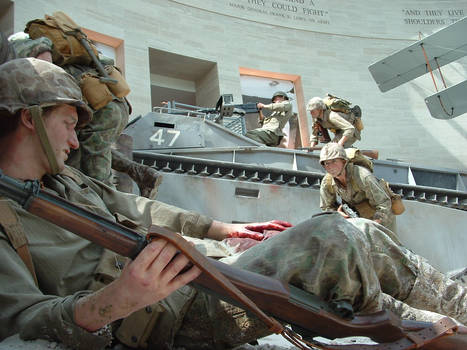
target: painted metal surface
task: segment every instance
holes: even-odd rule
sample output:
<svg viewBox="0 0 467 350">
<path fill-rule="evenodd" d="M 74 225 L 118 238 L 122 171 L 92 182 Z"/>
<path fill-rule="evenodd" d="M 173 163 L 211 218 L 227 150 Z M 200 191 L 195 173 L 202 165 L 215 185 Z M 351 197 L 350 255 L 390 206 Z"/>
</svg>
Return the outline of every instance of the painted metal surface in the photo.
<svg viewBox="0 0 467 350">
<path fill-rule="evenodd" d="M 323 172 L 322 168 L 319 163 L 319 150 L 312 153 L 301 150 L 267 147 L 248 138 L 202 117 L 196 117 L 177 114 L 160 113 L 152 112 L 132 124 L 125 130 L 125 134 L 133 136 L 133 149 L 138 150 L 145 150 L 184 156 L 249 164 L 253 164 L 284 169 Z M 374 160 L 374 171 L 376 176 L 383 178 L 392 183 L 437 187 L 452 190 L 467 191 L 467 172 L 453 169 L 443 169 L 420 167 L 412 167 L 409 163 L 385 160 Z"/>
<path fill-rule="evenodd" d="M 441 30 L 424 38 L 409 46 L 369 66 L 369 70 L 378 86 L 381 91 L 385 92 L 425 74 L 429 71 L 427 67 L 427 58 L 432 70 L 459 59 L 466 55 L 467 51 L 467 38 L 465 34 L 467 31 L 467 17 L 466 17 Z"/>
</svg>

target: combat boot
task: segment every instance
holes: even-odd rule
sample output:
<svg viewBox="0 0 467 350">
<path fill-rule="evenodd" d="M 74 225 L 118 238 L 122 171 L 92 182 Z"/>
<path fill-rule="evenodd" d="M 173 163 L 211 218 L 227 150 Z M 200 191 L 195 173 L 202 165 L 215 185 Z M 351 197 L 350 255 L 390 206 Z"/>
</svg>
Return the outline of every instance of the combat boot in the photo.
<svg viewBox="0 0 467 350">
<path fill-rule="evenodd" d="M 112 150 L 112 168 L 117 171 L 128 174 L 137 185 L 140 191 L 140 195 L 150 199 L 155 199 L 158 187 L 162 181 L 162 175 L 155 169 L 146 165 L 135 162 L 127 158 L 121 153 L 115 150 Z"/>
<path fill-rule="evenodd" d="M 432 311 L 438 313 L 449 316 L 466 325 L 467 323 L 467 289 L 460 284 L 452 280 L 443 274 L 436 270 L 430 265 L 423 261 L 419 261 L 419 272 L 414 284 L 407 298 L 403 302 L 413 307 Z"/>
</svg>

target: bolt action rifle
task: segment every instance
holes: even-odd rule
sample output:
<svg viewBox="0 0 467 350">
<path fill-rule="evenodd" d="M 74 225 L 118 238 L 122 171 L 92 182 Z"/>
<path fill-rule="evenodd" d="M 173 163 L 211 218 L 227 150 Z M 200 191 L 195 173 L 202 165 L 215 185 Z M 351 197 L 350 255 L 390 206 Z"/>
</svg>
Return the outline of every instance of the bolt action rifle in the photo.
<svg viewBox="0 0 467 350">
<path fill-rule="evenodd" d="M 151 239 L 157 237 L 170 241 L 199 268 L 204 272 L 191 284 L 196 288 L 215 295 L 222 299 L 240 306 L 251 312 L 268 325 L 271 331 L 282 335 L 300 349 L 377 349 L 440 349 L 458 349 L 467 347 L 467 327 L 459 326 L 450 318 L 446 317 L 435 323 L 401 320 L 389 311 L 382 311 L 369 315 L 351 316 L 347 319 L 339 316 L 324 302 L 314 295 L 275 279 L 233 267 L 204 256 L 194 248 L 180 235 L 163 228 L 154 225 L 149 228 L 147 236 L 143 236 L 128 228 L 80 207 L 62 198 L 41 189 L 39 180 L 22 182 L 7 176 L 0 169 L 0 194 L 17 202 L 27 211 L 121 255 L 134 259 Z M 353 344 L 349 345 L 328 345 L 311 338 L 317 335 L 333 339 L 337 337 L 366 336 L 379 343 L 374 345 Z M 291 329 L 282 324 L 292 325 Z"/>
</svg>

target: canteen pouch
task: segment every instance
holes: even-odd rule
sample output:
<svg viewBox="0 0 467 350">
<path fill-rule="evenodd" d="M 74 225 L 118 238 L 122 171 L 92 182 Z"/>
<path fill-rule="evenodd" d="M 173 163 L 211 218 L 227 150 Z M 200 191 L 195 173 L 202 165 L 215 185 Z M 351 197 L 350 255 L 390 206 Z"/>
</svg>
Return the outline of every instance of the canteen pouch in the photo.
<svg viewBox="0 0 467 350">
<path fill-rule="evenodd" d="M 106 105 L 113 100 L 113 96 L 107 85 L 101 82 L 98 77 L 89 73 L 87 73 L 82 75 L 80 83 L 80 87 L 83 95 L 86 100 L 91 106 L 94 110 L 98 110 L 102 108 Z"/>
<path fill-rule="evenodd" d="M 119 70 L 115 66 L 107 65 L 105 69 L 110 78 L 114 79 L 118 82 L 116 84 L 108 83 L 107 84 L 108 87 L 112 94 L 119 98 L 122 98 L 126 96 L 130 93 L 130 89 L 126 81 L 123 77 Z"/>
</svg>

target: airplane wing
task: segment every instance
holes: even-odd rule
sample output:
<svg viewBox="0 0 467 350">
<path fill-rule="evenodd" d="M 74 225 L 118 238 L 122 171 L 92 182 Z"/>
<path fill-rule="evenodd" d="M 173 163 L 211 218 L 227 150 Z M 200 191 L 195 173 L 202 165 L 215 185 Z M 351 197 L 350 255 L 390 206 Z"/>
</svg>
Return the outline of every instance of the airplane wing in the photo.
<svg viewBox="0 0 467 350">
<path fill-rule="evenodd" d="M 449 26 L 375 63 L 369 66 L 369 70 L 378 86 L 381 91 L 385 92 L 429 72 L 426 61 L 427 59 L 432 69 L 434 70 L 453 61 L 457 60 L 467 54 L 467 16 Z M 427 56 L 425 59 L 423 47 Z"/>
</svg>

